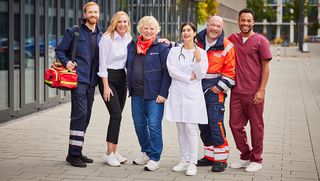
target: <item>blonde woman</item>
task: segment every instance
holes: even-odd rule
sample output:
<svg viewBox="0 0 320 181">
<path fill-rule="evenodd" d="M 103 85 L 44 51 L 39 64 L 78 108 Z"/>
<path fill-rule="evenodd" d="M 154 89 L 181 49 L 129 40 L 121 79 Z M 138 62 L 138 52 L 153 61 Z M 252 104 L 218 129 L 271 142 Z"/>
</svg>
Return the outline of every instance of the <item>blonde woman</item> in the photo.
<svg viewBox="0 0 320 181">
<path fill-rule="evenodd" d="M 168 95 L 168 91 L 171 81 L 166 65 L 166 61 L 169 50 L 168 45 L 159 43 L 158 42 L 159 37 L 157 35 L 160 31 L 160 27 L 158 21 L 152 16 L 144 16 L 138 23 L 137 29 L 140 34 L 137 41 L 132 41 L 128 46 L 127 68 L 128 76 L 128 84 L 129 96 L 131 96 L 131 103 L 132 115 L 136 132 L 141 149 L 141 156 L 133 161 L 134 164 L 142 165 L 146 164 L 144 168 L 147 171 L 152 171 L 158 169 L 160 164 L 160 159 L 163 148 L 162 133 L 162 122 L 164 106 L 164 103 Z"/>
<path fill-rule="evenodd" d="M 107 132 L 106 143 L 106 153 L 104 156 L 105 163 L 111 166 L 119 166 L 128 160 L 121 156 L 117 151 L 118 141 L 120 128 L 120 124 L 122 119 L 122 112 L 125 104 L 127 93 L 127 87 L 125 66 L 127 55 L 127 45 L 132 39 L 130 32 L 130 20 L 127 14 L 122 11 L 118 11 L 113 17 L 107 32 L 104 33 L 99 44 L 99 70 L 98 74 L 101 78 L 99 85 L 99 89 L 110 115 L 109 123 Z"/>
</svg>

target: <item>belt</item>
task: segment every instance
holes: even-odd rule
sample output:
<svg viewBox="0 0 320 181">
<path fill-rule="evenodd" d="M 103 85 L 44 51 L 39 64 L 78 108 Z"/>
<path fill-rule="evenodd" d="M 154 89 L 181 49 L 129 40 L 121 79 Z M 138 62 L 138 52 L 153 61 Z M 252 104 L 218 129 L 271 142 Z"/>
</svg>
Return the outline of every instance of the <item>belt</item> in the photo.
<svg viewBox="0 0 320 181">
<path fill-rule="evenodd" d="M 205 79 L 211 79 L 220 77 L 220 74 L 206 74 Z"/>
</svg>

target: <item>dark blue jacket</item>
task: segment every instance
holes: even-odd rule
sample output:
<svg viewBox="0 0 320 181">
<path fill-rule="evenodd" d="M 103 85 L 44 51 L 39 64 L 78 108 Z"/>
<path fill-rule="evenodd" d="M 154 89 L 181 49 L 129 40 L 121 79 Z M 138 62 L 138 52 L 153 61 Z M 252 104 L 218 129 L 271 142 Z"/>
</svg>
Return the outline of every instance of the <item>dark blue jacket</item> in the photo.
<svg viewBox="0 0 320 181">
<path fill-rule="evenodd" d="M 95 57 L 93 61 L 91 58 L 91 49 L 90 36 L 91 30 L 84 24 L 80 24 L 80 35 L 78 41 L 76 52 L 75 61 L 77 65 L 76 69 L 78 76 L 78 82 L 88 84 L 92 86 L 96 86 L 98 78 L 97 74 L 99 66 L 99 49 L 98 44 L 102 35 L 102 30 L 98 25 L 96 29 L 97 37 L 97 45 L 95 53 Z M 55 51 L 56 51 L 56 56 L 64 67 L 67 63 L 71 58 L 71 54 L 73 43 L 73 37 L 75 29 L 74 27 L 67 29 L 64 37 L 57 47 Z"/>
<path fill-rule="evenodd" d="M 158 43 L 158 36 L 154 42 L 147 51 L 144 62 L 144 99 L 156 99 L 158 95 L 162 96 L 167 98 L 168 94 L 168 90 L 171 83 L 171 78 L 169 75 L 166 64 L 168 54 L 170 49 L 169 46 L 163 43 Z M 136 52 L 136 46 L 137 40 L 132 40 L 128 45 L 128 53 L 126 66 L 127 70 L 129 96 L 131 96 L 132 90 L 131 84 L 132 72 L 133 62 L 135 58 Z"/>
</svg>

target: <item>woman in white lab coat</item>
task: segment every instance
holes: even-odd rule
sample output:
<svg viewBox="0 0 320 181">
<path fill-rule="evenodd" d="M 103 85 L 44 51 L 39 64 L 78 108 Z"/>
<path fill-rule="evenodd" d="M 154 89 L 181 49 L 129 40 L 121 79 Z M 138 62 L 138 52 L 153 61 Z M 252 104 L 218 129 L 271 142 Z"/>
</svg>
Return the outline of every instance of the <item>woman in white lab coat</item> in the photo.
<svg viewBox="0 0 320 181">
<path fill-rule="evenodd" d="M 188 22 L 181 25 L 181 34 L 183 42 L 180 46 L 172 48 L 169 53 L 167 60 L 167 67 L 172 80 L 167 101 L 165 107 L 165 119 L 176 122 L 178 130 L 178 137 L 180 148 L 180 160 L 179 164 L 173 167 L 172 171 L 186 171 L 186 175 L 196 175 L 197 171 L 196 165 L 198 156 L 198 124 L 208 124 L 207 114 L 204 96 L 202 89 L 201 81 L 206 75 L 208 67 L 208 61 L 206 52 L 195 45 L 194 38 L 196 35 L 196 28 L 194 24 Z"/>
</svg>

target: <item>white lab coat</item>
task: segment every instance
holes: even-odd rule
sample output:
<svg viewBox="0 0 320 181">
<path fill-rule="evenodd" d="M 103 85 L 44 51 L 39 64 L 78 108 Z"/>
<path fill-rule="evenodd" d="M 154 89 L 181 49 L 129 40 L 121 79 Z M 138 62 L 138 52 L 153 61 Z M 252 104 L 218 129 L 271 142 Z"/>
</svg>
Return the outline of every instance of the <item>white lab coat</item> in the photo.
<svg viewBox="0 0 320 181">
<path fill-rule="evenodd" d="M 171 49 L 168 55 L 167 62 L 167 66 L 169 73 L 172 78 L 172 82 L 169 90 L 169 94 L 167 99 L 165 103 L 165 119 L 170 121 L 177 122 L 208 124 L 208 120 L 204 95 L 202 90 L 202 86 L 201 81 L 205 76 L 207 72 L 208 66 L 208 60 L 206 52 L 202 49 L 200 49 L 201 57 L 201 61 L 197 63 L 193 61 L 194 54 L 193 56 L 194 49 L 190 50 L 184 49 L 183 44 L 179 46 Z M 190 80 L 193 71 L 196 75 L 196 80 Z M 182 53 L 185 56 L 180 55 L 181 49 L 182 48 Z"/>
</svg>

